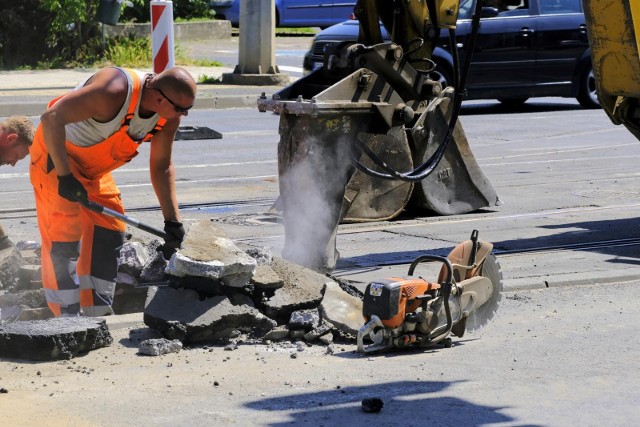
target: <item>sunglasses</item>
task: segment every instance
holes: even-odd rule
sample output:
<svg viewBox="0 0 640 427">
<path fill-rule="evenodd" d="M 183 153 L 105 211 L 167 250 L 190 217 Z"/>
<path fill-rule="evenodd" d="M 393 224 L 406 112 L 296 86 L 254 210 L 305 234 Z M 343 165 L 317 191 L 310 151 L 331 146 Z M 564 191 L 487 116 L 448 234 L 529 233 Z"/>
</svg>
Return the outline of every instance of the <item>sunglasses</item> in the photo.
<svg viewBox="0 0 640 427">
<path fill-rule="evenodd" d="M 174 108 L 176 112 L 181 113 L 185 113 L 189 111 L 194 105 L 185 108 L 178 105 L 169 98 L 161 89 L 157 88 L 152 88 L 159 92 Z"/>
</svg>

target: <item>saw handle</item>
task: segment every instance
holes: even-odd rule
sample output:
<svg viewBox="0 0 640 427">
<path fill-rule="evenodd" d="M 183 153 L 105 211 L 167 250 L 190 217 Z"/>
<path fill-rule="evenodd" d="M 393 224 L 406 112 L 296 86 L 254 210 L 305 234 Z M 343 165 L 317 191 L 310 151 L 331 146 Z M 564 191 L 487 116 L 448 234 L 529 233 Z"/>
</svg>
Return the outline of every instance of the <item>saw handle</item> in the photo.
<svg viewBox="0 0 640 427">
<path fill-rule="evenodd" d="M 442 295 L 447 323 L 445 331 L 438 335 L 430 336 L 430 342 L 436 343 L 446 338 L 450 333 L 453 326 L 453 323 L 451 311 L 449 304 L 449 300 L 453 285 L 452 281 L 453 275 L 453 267 L 451 261 L 446 257 L 431 255 L 424 255 L 415 259 L 410 266 L 408 273 L 409 275 L 413 275 L 414 270 L 418 264 L 424 261 L 441 261 L 446 267 L 447 273 L 444 281 L 441 285 Z"/>
<path fill-rule="evenodd" d="M 415 259 L 410 266 L 408 271 L 408 275 L 412 276 L 414 271 L 418 264 L 424 261 L 439 261 L 443 263 L 446 267 L 447 273 L 445 280 L 446 283 L 452 283 L 453 273 L 453 267 L 451 261 L 446 257 L 439 256 L 433 255 L 424 255 Z"/>
</svg>

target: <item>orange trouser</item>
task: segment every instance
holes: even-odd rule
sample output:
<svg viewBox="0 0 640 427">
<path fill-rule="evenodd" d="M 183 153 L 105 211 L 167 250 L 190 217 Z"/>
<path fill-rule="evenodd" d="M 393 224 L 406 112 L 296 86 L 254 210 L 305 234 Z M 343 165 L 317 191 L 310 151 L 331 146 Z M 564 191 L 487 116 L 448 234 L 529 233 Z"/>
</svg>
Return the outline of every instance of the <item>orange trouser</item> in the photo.
<svg viewBox="0 0 640 427">
<path fill-rule="evenodd" d="M 34 189 L 38 221 L 42 242 L 42 281 L 49 307 L 56 316 L 82 314 L 89 316 L 99 316 L 111 314 L 118 264 L 119 251 L 124 241 L 125 226 L 122 222 L 84 208 L 78 203 L 71 202 L 58 195 L 58 177 L 44 144 L 41 127 L 38 127 L 31 150 L 30 178 Z M 71 171 L 87 190 L 89 199 L 118 212 L 124 213 L 119 191 L 110 172 L 87 177 L 76 158 L 69 156 Z M 107 141 L 86 149 L 86 155 L 92 159 L 111 144 Z"/>
<path fill-rule="evenodd" d="M 30 150 L 31 161 L 30 176 L 34 189 L 38 221 L 42 242 L 42 281 L 49 307 L 56 316 L 81 313 L 92 317 L 111 314 L 118 264 L 119 252 L 124 240 L 125 224 L 115 219 L 89 210 L 58 195 L 58 178 L 45 144 L 41 125 L 39 125 Z M 140 97 L 142 88 L 140 80 L 135 72 L 125 70 L 132 78 L 132 93 L 126 115 L 117 131 L 105 140 L 90 147 L 77 147 L 67 141 L 66 146 L 71 172 L 82 184 L 87 191 L 90 200 L 115 211 L 124 213 L 119 191 L 110 172 L 136 157 L 139 144 L 148 140 L 165 125 L 166 120 L 161 118 L 152 131 L 139 141 L 132 140 L 127 131 Z M 49 108 L 60 99 L 49 102 Z"/>
</svg>

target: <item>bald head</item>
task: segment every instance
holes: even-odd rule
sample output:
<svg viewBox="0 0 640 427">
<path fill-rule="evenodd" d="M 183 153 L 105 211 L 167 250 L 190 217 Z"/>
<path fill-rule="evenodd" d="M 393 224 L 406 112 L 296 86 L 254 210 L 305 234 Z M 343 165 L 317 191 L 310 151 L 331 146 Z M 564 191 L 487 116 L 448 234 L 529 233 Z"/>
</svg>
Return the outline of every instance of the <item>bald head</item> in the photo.
<svg viewBox="0 0 640 427">
<path fill-rule="evenodd" d="M 154 76 L 151 83 L 153 87 L 161 89 L 164 92 L 169 92 L 174 95 L 195 98 L 197 89 L 196 83 L 195 81 L 188 71 L 180 67 L 172 67 Z"/>
</svg>

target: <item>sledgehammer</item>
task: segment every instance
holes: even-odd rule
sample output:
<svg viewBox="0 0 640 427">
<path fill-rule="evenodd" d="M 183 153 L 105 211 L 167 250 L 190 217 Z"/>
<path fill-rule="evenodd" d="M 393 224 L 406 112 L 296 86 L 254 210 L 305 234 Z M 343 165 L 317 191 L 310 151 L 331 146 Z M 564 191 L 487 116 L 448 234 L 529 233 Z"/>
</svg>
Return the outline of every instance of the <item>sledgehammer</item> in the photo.
<svg viewBox="0 0 640 427">
<path fill-rule="evenodd" d="M 83 206 L 92 211 L 112 217 L 137 228 L 155 235 L 166 240 L 167 234 L 162 230 L 141 222 L 135 219 L 94 202 L 87 200 L 82 200 L 81 202 Z"/>
</svg>

